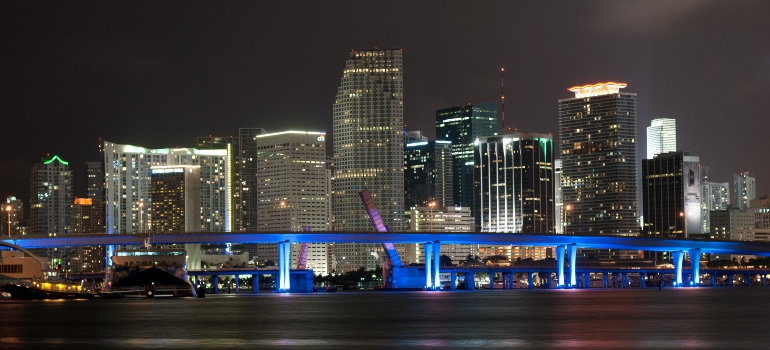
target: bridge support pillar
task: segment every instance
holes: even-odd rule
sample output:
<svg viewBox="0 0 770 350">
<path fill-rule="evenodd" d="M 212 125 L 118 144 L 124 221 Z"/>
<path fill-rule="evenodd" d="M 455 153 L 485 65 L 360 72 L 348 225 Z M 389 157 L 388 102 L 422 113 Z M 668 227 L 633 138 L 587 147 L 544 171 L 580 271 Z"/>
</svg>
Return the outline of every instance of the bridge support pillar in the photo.
<svg viewBox="0 0 770 350">
<path fill-rule="evenodd" d="M 728 273 L 727 276 L 727 286 L 733 286 L 734 284 L 734 274 L 732 273 Z"/>
<path fill-rule="evenodd" d="M 564 267 L 565 263 L 564 260 L 565 248 L 567 247 L 563 246 L 557 246 L 556 249 L 557 271 L 557 288 L 562 288 L 565 286 L 564 271 Z"/>
<path fill-rule="evenodd" d="M 432 275 L 432 270 L 433 245 L 432 241 L 424 244 L 424 251 L 425 269 L 426 279 L 425 284 L 425 288 L 429 290 L 432 289 L 433 280 Z"/>
<path fill-rule="evenodd" d="M 259 291 L 259 275 L 255 274 L 253 274 L 251 275 L 252 279 L 252 292 L 254 293 L 258 293 Z"/>
<path fill-rule="evenodd" d="M 750 286 L 750 279 L 751 275 L 749 274 L 744 274 L 743 278 L 744 282 L 743 280 L 745 286 Z"/>
<path fill-rule="evenodd" d="M 213 292 L 214 294 L 218 294 L 219 292 L 219 279 L 218 275 L 212 275 L 211 281 L 213 288 Z"/>
<path fill-rule="evenodd" d="M 466 272 L 465 275 L 465 286 L 467 290 L 475 290 L 475 273 L 473 272 Z"/>
<path fill-rule="evenodd" d="M 627 288 L 628 286 L 628 273 L 621 273 L 621 288 Z"/>
<path fill-rule="evenodd" d="M 766 275 L 764 274 L 760 274 L 761 284 L 762 286 L 766 286 Z"/>
<path fill-rule="evenodd" d="M 494 281 L 495 273 L 494 271 L 490 271 L 488 274 L 489 281 L 490 285 L 489 288 L 490 290 L 494 290 Z"/>
<path fill-rule="evenodd" d="M 290 268 L 291 246 L 289 241 L 278 242 L 278 255 L 279 261 L 278 266 L 279 270 L 278 275 L 276 281 L 276 286 L 279 292 L 290 292 Z"/>
<path fill-rule="evenodd" d="M 235 294 L 239 294 L 239 279 L 240 275 L 235 275 Z"/>
<path fill-rule="evenodd" d="M 641 274 L 640 272 L 640 288 L 646 288 L 647 277 L 647 273 L 646 272 L 642 272 Z"/>
<path fill-rule="evenodd" d="M 691 249 L 688 251 L 691 265 L 692 275 L 692 286 L 699 286 L 700 282 L 700 269 L 699 271 L 700 263 L 700 249 Z"/>
<path fill-rule="evenodd" d="M 710 278 L 711 286 L 716 287 L 717 285 L 717 276 L 714 272 L 710 273 Z"/>
<path fill-rule="evenodd" d="M 591 282 L 590 272 L 586 272 L 584 275 L 584 288 L 590 288 L 590 280 Z"/>
<path fill-rule="evenodd" d="M 433 242 L 433 270 L 432 274 L 433 280 L 433 289 L 440 290 L 441 286 L 440 281 L 440 242 Z"/>
<path fill-rule="evenodd" d="M 605 289 L 608 288 L 608 284 L 609 274 L 608 272 L 604 272 L 602 273 L 603 277 L 603 286 Z"/>
<path fill-rule="evenodd" d="M 456 290 L 457 273 L 454 271 L 451 272 L 450 282 L 450 286 L 451 290 Z"/>
<path fill-rule="evenodd" d="M 528 283 L 528 289 L 533 289 L 533 271 L 532 273 L 531 271 L 527 273 Z"/>
<path fill-rule="evenodd" d="M 684 255 L 684 251 L 673 251 L 672 254 L 673 262 L 675 270 L 675 285 L 678 287 L 682 286 L 683 282 L 682 275 L 682 267 Z"/>
<path fill-rule="evenodd" d="M 568 256 L 570 271 L 570 275 L 569 288 L 573 288 L 577 286 L 576 263 L 576 256 L 577 246 L 574 244 L 570 244 L 572 245 L 567 246 Z"/>
</svg>

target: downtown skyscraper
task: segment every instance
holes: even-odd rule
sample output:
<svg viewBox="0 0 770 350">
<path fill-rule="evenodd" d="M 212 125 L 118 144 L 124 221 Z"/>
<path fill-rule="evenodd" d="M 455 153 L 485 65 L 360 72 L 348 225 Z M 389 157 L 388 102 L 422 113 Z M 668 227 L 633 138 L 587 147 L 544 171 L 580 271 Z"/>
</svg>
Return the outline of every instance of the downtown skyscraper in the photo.
<svg viewBox="0 0 770 350">
<path fill-rule="evenodd" d="M 753 174 L 746 172 L 742 172 L 734 175 L 733 188 L 733 205 L 741 210 L 745 210 L 749 207 L 750 201 L 756 199 L 756 180 Z"/>
<path fill-rule="evenodd" d="M 574 97 L 559 100 L 559 134 L 563 173 L 562 188 L 563 204 L 572 208 L 565 213 L 566 219 L 565 234 L 592 234 L 621 235 L 636 234 L 640 231 L 637 221 L 638 200 L 637 177 L 637 99 L 635 93 L 622 93 L 618 90 L 627 86 L 623 83 L 602 83 L 569 88 L 575 93 Z"/>
<path fill-rule="evenodd" d="M 676 120 L 669 118 L 656 118 L 651 121 L 651 125 L 647 129 L 647 159 L 652 159 L 659 154 L 671 152 L 676 152 Z"/>
<path fill-rule="evenodd" d="M 37 164 L 31 169 L 30 188 L 30 218 L 31 234 L 36 235 L 55 236 L 69 233 L 70 225 L 70 212 L 73 201 L 72 172 L 69 167 L 69 163 L 56 156 L 43 158 L 43 162 Z"/>
<path fill-rule="evenodd" d="M 475 200 L 477 196 L 474 192 L 474 143 L 477 137 L 496 135 L 498 130 L 497 109 L 497 102 L 490 102 L 478 104 L 469 104 L 465 106 L 442 109 L 436 112 L 436 139 L 452 142 L 453 172 L 453 203 L 449 201 L 447 205 L 470 207 L 472 216 L 476 215 L 475 210 Z"/>
<path fill-rule="evenodd" d="M 404 189 L 403 70 L 402 51 L 398 49 L 351 50 L 345 65 L 333 108 L 333 144 L 334 164 L 333 201 L 334 231 L 349 232 L 374 232 L 373 226 L 359 196 L 359 191 L 368 188 L 378 208 L 383 221 L 392 232 L 404 232 Z M 381 245 L 338 245 L 333 246 L 339 251 L 334 252 L 337 271 L 355 270 L 362 266 L 372 269 L 380 265 L 379 260 L 370 254 L 370 250 L 382 250 Z"/>
</svg>

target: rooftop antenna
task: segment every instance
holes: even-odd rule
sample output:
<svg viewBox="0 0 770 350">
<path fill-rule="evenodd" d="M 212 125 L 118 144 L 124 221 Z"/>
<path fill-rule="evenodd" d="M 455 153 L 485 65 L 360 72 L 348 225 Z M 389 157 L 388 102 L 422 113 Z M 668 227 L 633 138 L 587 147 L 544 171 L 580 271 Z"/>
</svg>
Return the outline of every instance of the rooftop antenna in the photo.
<svg viewBox="0 0 770 350">
<path fill-rule="evenodd" d="M 502 130 L 506 130 L 505 123 L 505 99 L 504 78 L 504 68 L 501 68 L 501 93 L 502 113 L 501 117 L 502 121 Z"/>
</svg>

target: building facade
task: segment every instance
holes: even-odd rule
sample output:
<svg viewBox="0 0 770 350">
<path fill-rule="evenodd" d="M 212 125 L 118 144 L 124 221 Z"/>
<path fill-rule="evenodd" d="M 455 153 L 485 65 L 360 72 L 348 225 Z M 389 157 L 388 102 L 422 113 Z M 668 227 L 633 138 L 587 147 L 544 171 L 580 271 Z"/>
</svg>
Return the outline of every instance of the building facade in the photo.
<svg viewBox="0 0 770 350">
<path fill-rule="evenodd" d="M 140 220 L 143 224 L 141 232 L 147 232 L 152 218 L 147 216 L 152 211 L 151 184 L 152 168 L 162 166 L 200 166 L 200 212 L 198 216 L 200 232 L 229 232 L 228 216 L 235 215 L 229 209 L 228 181 L 227 154 L 226 150 L 198 150 L 193 148 L 151 149 L 129 145 L 123 145 L 105 141 L 105 190 L 106 230 L 108 234 L 117 233 L 138 233 L 140 229 Z"/>
<path fill-rule="evenodd" d="M 75 198 L 71 211 L 71 230 L 72 234 L 84 234 L 105 233 L 104 216 L 104 204 L 102 200 L 89 198 Z M 104 246 L 79 246 L 73 248 L 64 262 L 67 269 L 68 273 L 91 272 L 97 272 L 104 271 L 105 266 L 105 251 Z"/>
<path fill-rule="evenodd" d="M 750 201 L 756 199 L 756 181 L 754 175 L 748 172 L 742 172 L 734 175 L 733 186 L 733 205 L 737 207 L 741 210 L 745 210 L 748 209 Z"/>
<path fill-rule="evenodd" d="M 67 162 L 55 155 L 44 158 L 42 163 L 38 163 L 32 168 L 30 182 L 30 218 L 31 234 L 36 235 L 56 236 L 69 233 L 70 225 L 70 211 L 73 200 L 72 173 Z"/>
<path fill-rule="evenodd" d="M 2 228 L 0 231 L 0 237 L 4 237 L 9 238 L 13 236 L 20 236 L 22 232 L 20 228 L 24 219 L 24 206 L 22 201 L 14 196 L 7 196 L 6 203 L 1 206 L 2 212 L 0 215 L 3 219 L 4 225 L 0 225 Z"/>
<path fill-rule="evenodd" d="M 196 140 L 196 148 L 200 150 L 226 150 L 226 183 L 229 185 L 226 191 L 229 195 L 226 209 L 228 220 L 225 227 L 229 227 L 229 232 L 237 232 L 241 231 L 242 215 L 243 217 L 241 198 L 241 179 L 240 175 L 241 171 L 240 142 L 240 138 L 232 137 L 198 137 Z"/>
<path fill-rule="evenodd" d="M 201 228 L 201 166 L 185 166 L 173 165 L 171 166 L 153 166 L 151 170 L 151 203 L 150 220 L 145 230 L 143 226 L 141 232 L 166 233 L 200 232 Z"/>
<path fill-rule="evenodd" d="M 267 133 L 263 128 L 239 128 L 239 135 L 240 178 L 241 218 L 241 230 L 248 232 L 255 232 L 257 223 L 257 207 L 258 203 L 257 182 L 257 145 L 256 136 Z"/>
<path fill-rule="evenodd" d="M 406 144 L 404 157 L 405 209 L 427 205 L 431 203 L 438 207 L 444 207 L 452 204 L 452 185 L 453 181 L 452 174 L 452 156 L 451 143 L 447 141 L 420 141 Z"/>
<path fill-rule="evenodd" d="M 711 224 L 710 223 L 710 212 L 717 210 L 726 210 L 730 204 L 730 200 L 729 183 L 701 182 L 701 206 L 702 228 L 702 233 L 710 233 Z"/>
<path fill-rule="evenodd" d="M 622 93 L 618 90 L 627 86 L 622 83 L 601 83 L 570 88 L 575 94 L 574 98 L 559 99 L 559 138 L 563 173 L 562 192 L 564 205 L 572 209 L 566 213 L 566 233 L 571 234 L 631 235 L 640 233 L 637 218 L 638 202 L 637 181 L 638 177 L 636 93 Z"/>
<path fill-rule="evenodd" d="M 656 118 L 651 121 L 651 125 L 647 127 L 647 159 L 652 159 L 659 154 L 677 151 L 676 140 L 676 120 L 669 118 Z"/>
<path fill-rule="evenodd" d="M 553 142 L 549 135 L 541 134 L 515 134 L 479 137 L 475 143 L 475 177 L 476 209 L 475 213 L 476 229 L 482 232 L 517 233 L 530 233 L 553 234 L 555 229 Z"/>
<path fill-rule="evenodd" d="M 654 237 L 667 237 L 688 238 L 691 234 L 702 234 L 701 203 L 701 190 L 698 166 L 699 158 L 683 152 L 671 152 L 656 155 L 653 159 L 642 159 L 643 219 L 644 217 L 643 234 Z"/>
<path fill-rule="evenodd" d="M 471 104 L 465 106 L 442 109 L 436 111 L 436 140 L 451 141 L 452 146 L 453 168 L 453 202 L 449 202 L 448 205 L 471 207 L 472 216 L 476 216 L 474 177 L 474 143 L 477 137 L 497 135 L 498 131 L 497 102 L 487 102 L 489 103 Z"/>
<path fill-rule="evenodd" d="M 405 231 L 404 216 L 404 198 L 403 67 L 402 51 L 397 49 L 375 50 L 351 51 L 345 66 L 333 107 L 334 163 L 333 202 L 334 230 L 345 232 L 375 232 L 371 222 L 358 194 L 362 189 L 368 189 L 379 208 L 383 221 L 393 233 Z M 370 251 L 383 251 L 380 245 L 335 244 L 336 270 L 340 272 L 356 270 L 360 267 L 374 269 L 382 263 Z"/>
<path fill-rule="evenodd" d="M 725 210 L 715 210 L 710 213 L 710 236 L 712 239 L 738 241 L 754 241 L 755 219 L 755 212 L 741 210 L 735 207 L 732 207 Z"/>
<path fill-rule="evenodd" d="M 410 232 L 434 232 L 438 233 L 453 232 L 473 232 L 474 229 L 472 216 L 470 214 L 470 208 L 466 207 L 458 207 L 448 206 L 444 207 L 436 206 L 431 207 L 427 206 L 419 206 L 410 210 Z M 474 256 L 478 255 L 478 244 L 441 244 L 440 249 L 440 254 L 448 256 L 454 265 L 460 264 L 461 262 L 466 261 L 468 255 Z M 424 244 L 405 244 L 404 263 L 413 263 L 424 264 Z"/>
</svg>

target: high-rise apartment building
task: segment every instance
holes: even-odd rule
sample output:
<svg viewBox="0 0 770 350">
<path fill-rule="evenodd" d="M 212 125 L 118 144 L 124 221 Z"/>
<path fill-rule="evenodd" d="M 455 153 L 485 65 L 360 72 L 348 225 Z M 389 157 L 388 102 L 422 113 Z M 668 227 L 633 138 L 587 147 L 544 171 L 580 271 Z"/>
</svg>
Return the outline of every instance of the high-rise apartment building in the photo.
<svg viewBox="0 0 770 350">
<path fill-rule="evenodd" d="M 516 134 L 479 137 L 475 145 L 475 191 L 478 195 L 475 220 L 477 228 L 482 232 L 517 233 L 554 233 L 554 187 L 553 142 L 551 136 L 542 134 Z"/>
<path fill-rule="evenodd" d="M 227 226 L 230 227 L 230 232 L 236 232 L 241 231 L 241 224 L 243 214 L 241 208 L 241 180 L 240 175 L 241 171 L 240 152 L 240 138 L 232 137 L 215 137 L 210 136 L 206 137 L 198 137 L 196 141 L 196 148 L 200 150 L 225 150 L 227 153 L 226 160 L 228 172 L 225 174 L 228 187 L 226 190 L 229 195 L 227 203 L 229 207 L 225 210 L 233 214 L 228 216 L 228 221 Z"/>
<path fill-rule="evenodd" d="M 718 210 L 727 210 L 730 204 L 730 200 L 729 183 L 701 182 L 701 207 L 702 229 L 702 233 L 710 233 L 710 212 Z"/>
<path fill-rule="evenodd" d="M 676 120 L 669 118 L 656 118 L 651 121 L 651 125 L 647 127 L 647 159 L 653 159 L 655 155 L 671 152 L 676 152 Z"/>
<path fill-rule="evenodd" d="M 668 237 L 687 238 L 694 234 L 702 234 L 701 203 L 701 192 L 698 157 L 692 156 L 685 152 L 671 152 L 656 155 L 653 159 L 642 159 L 642 173 L 643 215 L 644 219 L 643 232 L 647 235 L 654 237 Z"/>
<path fill-rule="evenodd" d="M 476 207 L 475 200 L 477 196 L 474 191 L 474 143 L 477 137 L 496 135 L 498 131 L 497 102 L 487 102 L 489 103 L 471 104 L 460 107 L 452 107 L 436 111 L 436 139 L 452 142 L 453 172 L 453 201 L 447 204 L 457 206 L 470 207 L 472 216 L 476 216 Z"/>
<path fill-rule="evenodd" d="M 559 136 L 563 173 L 562 192 L 564 205 L 572 208 L 566 215 L 566 233 L 585 234 L 627 235 L 638 233 L 637 212 L 637 181 L 638 177 L 636 93 L 622 93 L 618 90 L 627 86 L 622 83 L 601 83 L 570 88 L 575 94 L 574 98 L 559 99 Z"/>
<path fill-rule="evenodd" d="M 406 144 L 404 155 L 404 169 L 405 201 L 406 209 L 419 206 L 425 206 L 431 203 L 437 207 L 444 207 L 452 204 L 452 166 L 451 143 L 447 141 L 420 141 Z"/>
<path fill-rule="evenodd" d="M 404 196 L 403 71 L 402 51 L 397 49 L 351 51 L 343 72 L 333 109 L 333 150 L 335 167 L 333 196 L 334 230 L 346 232 L 373 232 L 374 229 L 358 194 L 362 189 L 368 189 L 377 205 L 383 221 L 393 233 L 405 231 L 404 218 Z M 333 254 L 338 260 L 336 267 L 338 272 L 355 270 L 362 266 L 368 269 L 373 269 L 382 264 L 370 251 L 382 251 L 381 245 L 361 245 L 335 244 L 334 248 L 340 250 Z"/>
<path fill-rule="evenodd" d="M 200 232 L 201 228 L 200 222 L 201 202 L 201 166 L 183 166 L 173 165 L 171 166 L 153 166 L 151 170 L 151 221 L 147 227 L 150 232 L 160 233 Z"/>
<path fill-rule="evenodd" d="M 72 186 L 72 173 L 67 162 L 56 155 L 44 158 L 42 163 L 36 164 L 32 169 L 30 183 L 30 218 L 31 234 L 53 236 L 69 233 L 70 223 L 70 211 L 73 199 Z"/>
<path fill-rule="evenodd" d="M 104 166 L 102 162 L 86 162 L 87 187 L 86 189 L 87 193 L 87 197 L 92 199 L 99 200 L 104 200 Z"/>
<path fill-rule="evenodd" d="M 257 143 L 256 136 L 267 133 L 263 128 L 239 128 L 239 135 L 240 178 L 241 220 L 241 230 L 248 232 L 256 232 L 257 222 L 257 204 L 258 206 L 257 177 Z"/>
<path fill-rule="evenodd" d="M 75 198 L 71 211 L 71 234 L 81 234 L 104 233 L 104 205 L 102 201 L 98 199 L 86 198 Z M 97 272 L 104 271 L 105 259 L 104 260 L 105 251 L 104 246 L 82 246 L 74 247 L 63 261 L 66 271 L 70 274 L 82 272 Z"/>
<path fill-rule="evenodd" d="M 756 199 L 756 183 L 754 175 L 748 172 L 742 172 L 734 175 L 733 188 L 733 200 L 734 206 L 738 207 L 740 210 L 744 210 L 748 209 L 750 201 Z"/>
<path fill-rule="evenodd" d="M 147 232 L 152 219 L 149 215 L 152 211 L 151 186 L 152 167 L 171 166 L 196 165 L 200 166 L 200 213 L 198 220 L 201 232 L 230 232 L 228 216 L 234 215 L 229 205 L 227 155 L 226 150 L 198 150 L 193 148 L 151 149 L 105 142 L 105 172 L 106 176 L 105 187 L 106 227 L 107 233 L 140 233 L 140 221 L 142 232 Z"/>
<path fill-rule="evenodd" d="M 554 218 L 555 234 L 561 234 L 565 233 L 564 226 L 564 221 L 565 209 L 563 205 L 562 196 L 562 189 L 561 185 L 562 181 L 562 159 L 554 159 L 554 199 L 555 213 Z"/>
</svg>

